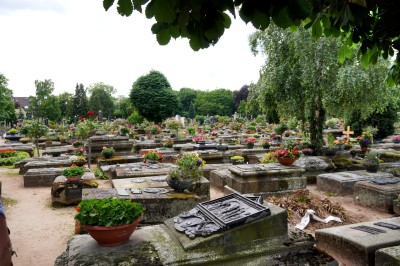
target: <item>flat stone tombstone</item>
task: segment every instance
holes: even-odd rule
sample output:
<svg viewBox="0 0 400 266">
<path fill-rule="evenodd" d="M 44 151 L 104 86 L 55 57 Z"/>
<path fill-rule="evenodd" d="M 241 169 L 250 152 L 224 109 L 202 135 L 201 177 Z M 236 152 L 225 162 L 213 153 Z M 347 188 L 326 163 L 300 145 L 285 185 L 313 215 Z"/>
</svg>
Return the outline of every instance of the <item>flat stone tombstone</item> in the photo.
<svg viewBox="0 0 400 266">
<path fill-rule="evenodd" d="M 370 265 L 373 266 L 375 261 L 375 252 L 380 249 L 400 245 L 400 230 L 387 228 L 380 225 L 375 225 L 379 222 L 400 227 L 400 217 L 371 221 L 362 223 L 340 226 L 316 230 L 315 234 L 317 242 L 317 248 L 324 251 L 345 265 L 360 266 Z"/>
<path fill-rule="evenodd" d="M 154 188 L 149 188 L 148 192 L 142 191 L 142 193 L 133 193 L 128 189 L 124 189 L 126 196 L 120 196 L 117 189 L 104 189 L 106 188 L 88 189 L 84 188 L 82 192 L 82 199 L 91 199 L 96 198 L 98 199 L 112 197 L 129 199 L 136 202 L 140 202 L 145 207 L 144 218 L 141 223 L 146 224 L 162 223 L 166 220 L 175 216 L 182 212 L 187 211 L 195 207 L 202 199 L 194 193 L 175 193 L 166 188 L 160 186 L 157 192 Z"/>
<path fill-rule="evenodd" d="M 368 180 L 375 178 L 393 177 L 392 174 L 382 172 L 370 173 L 364 170 L 357 171 L 349 171 L 345 172 L 331 173 L 321 174 L 317 176 L 317 188 L 320 190 L 338 194 L 339 195 L 353 195 L 353 189 L 356 182 Z"/>
<path fill-rule="evenodd" d="M 374 180 L 357 182 L 354 187 L 354 193 L 353 197 L 355 203 L 375 209 L 381 211 L 389 213 L 394 213 L 393 207 L 393 200 L 397 199 L 400 192 L 400 178 L 396 177 L 391 178 L 380 178 L 375 181 L 382 181 L 381 184 L 373 182 Z"/>
<path fill-rule="evenodd" d="M 134 164 L 129 164 L 118 167 L 115 168 L 115 176 L 112 177 L 116 179 L 127 178 L 140 177 L 149 176 L 153 176 L 164 175 L 168 174 L 170 170 L 176 167 L 175 165 L 167 163 L 158 163 L 154 164 L 144 163 L 132 163 Z"/>
<path fill-rule="evenodd" d="M 238 192 L 242 194 L 246 194 L 253 193 L 267 196 L 281 193 L 285 193 L 300 189 L 305 189 L 307 181 L 303 174 L 305 170 L 297 166 L 285 166 L 278 164 L 244 164 L 242 165 L 233 165 L 227 169 L 232 173 L 226 177 L 226 183 L 225 190 L 233 192 Z"/>
<path fill-rule="evenodd" d="M 65 167 L 69 167 L 73 164 L 72 163 L 70 160 L 66 159 L 62 160 L 58 160 L 40 161 L 34 161 L 26 163 L 23 167 L 21 167 L 19 172 L 20 174 L 24 174 L 31 169 L 48 168 Z"/>
<path fill-rule="evenodd" d="M 50 155 L 54 157 L 58 157 L 62 154 L 63 154 L 67 153 L 70 148 L 72 148 L 72 146 L 70 145 L 66 146 L 65 146 L 54 148 L 49 148 L 45 149 L 42 153 L 44 155 Z"/>
<path fill-rule="evenodd" d="M 40 168 L 38 169 L 31 169 L 26 172 L 24 176 L 24 187 L 44 187 L 42 186 L 48 187 L 52 186 L 53 182 L 54 181 L 56 177 L 60 176 L 62 172 L 65 168 Z"/>
<path fill-rule="evenodd" d="M 335 169 L 335 166 L 330 159 L 324 156 L 303 156 L 301 157 L 295 161 L 294 165 L 298 166 L 306 170 L 306 175 L 308 175 L 311 173 L 329 172 L 330 171 Z"/>
<path fill-rule="evenodd" d="M 375 266 L 385 266 L 396 265 L 400 265 L 400 244 L 399 246 L 395 246 L 386 248 L 379 249 L 375 254 Z"/>
</svg>

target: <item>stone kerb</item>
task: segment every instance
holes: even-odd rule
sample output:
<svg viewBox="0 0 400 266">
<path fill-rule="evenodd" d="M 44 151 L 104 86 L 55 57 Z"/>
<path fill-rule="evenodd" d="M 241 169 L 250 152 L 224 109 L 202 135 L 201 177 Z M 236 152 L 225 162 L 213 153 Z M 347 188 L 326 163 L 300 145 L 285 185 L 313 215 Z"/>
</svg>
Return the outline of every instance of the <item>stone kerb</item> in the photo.
<svg viewBox="0 0 400 266">
<path fill-rule="evenodd" d="M 353 195 L 353 189 L 356 182 L 368 180 L 375 178 L 384 178 L 388 177 L 389 178 L 394 176 L 389 173 L 380 172 L 374 173 L 370 173 L 364 170 L 360 170 L 358 171 L 354 171 L 331 173 L 321 174 L 317 176 L 317 188 L 320 190 L 333 193 L 340 195 Z"/>
<path fill-rule="evenodd" d="M 384 184 L 382 185 L 374 183 L 370 181 L 360 181 L 355 184 L 354 188 L 354 192 L 353 199 L 354 197 L 354 202 L 360 205 L 384 212 L 390 213 L 394 213 L 393 207 L 393 200 L 397 199 L 400 192 L 400 183 L 392 184 Z"/>
</svg>

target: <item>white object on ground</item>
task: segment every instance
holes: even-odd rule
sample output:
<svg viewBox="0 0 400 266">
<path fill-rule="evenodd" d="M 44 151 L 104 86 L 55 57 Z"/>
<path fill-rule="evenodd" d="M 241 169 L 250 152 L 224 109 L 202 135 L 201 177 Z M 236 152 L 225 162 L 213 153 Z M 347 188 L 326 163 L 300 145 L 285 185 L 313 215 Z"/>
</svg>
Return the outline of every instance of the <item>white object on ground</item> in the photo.
<svg viewBox="0 0 400 266">
<path fill-rule="evenodd" d="M 328 218 L 323 219 L 315 215 L 315 211 L 310 209 L 308 209 L 303 217 L 300 222 L 300 223 L 295 226 L 297 228 L 301 230 L 302 230 L 308 225 L 310 221 L 310 217 L 311 217 L 315 220 L 319 221 L 320 222 L 327 223 L 331 221 L 342 222 L 342 221 L 339 217 L 331 216 L 326 217 Z"/>
</svg>

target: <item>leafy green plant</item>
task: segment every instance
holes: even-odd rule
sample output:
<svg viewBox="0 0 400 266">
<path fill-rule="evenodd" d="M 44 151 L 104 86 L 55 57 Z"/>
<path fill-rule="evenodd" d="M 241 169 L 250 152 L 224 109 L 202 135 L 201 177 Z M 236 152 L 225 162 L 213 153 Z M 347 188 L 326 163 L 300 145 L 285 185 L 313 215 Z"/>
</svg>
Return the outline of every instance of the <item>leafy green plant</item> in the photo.
<svg viewBox="0 0 400 266">
<path fill-rule="evenodd" d="M 239 163 L 244 163 L 244 157 L 242 156 L 234 156 L 230 157 L 231 160 L 236 162 Z"/>
<path fill-rule="evenodd" d="M 95 170 L 94 168 L 94 174 L 96 178 L 105 180 L 108 179 L 108 176 L 102 172 L 102 171 L 99 167 L 96 166 Z"/>
<path fill-rule="evenodd" d="M 205 161 L 200 158 L 197 154 L 193 153 L 191 154 L 186 154 L 180 157 L 176 162 L 177 168 L 170 171 L 168 175 L 169 179 L 191 179 L 197 181 L 201 179 L 202 174 L 200 170 L 204 165 Z"/>
<path fill-rule="evenodd" d="M 115 151 L 113 148 L 114 147 L 106 148 L 108 147 L 103 147 L 101 154 L 105 157 L 112 157 Z"/>
<path fill-rule="evenodd" d="M 364 158 L 363 161 L 363 165 L 368 166 L 378 165 L 379 163 L 379 153 L 370 151 L 372 152 L 367 153 Z"/>
<path fill-rule="evenodd" d="M 150 151 L 146 153 L 145 153 L 143 158 L 146 160 L 152 160 L 157 161 L 162 158 L 162 155 L 160 154 L 156 151 Z"/>
<path fill-rule="evenodd" d="M 84 174 L 85 172 L 85 170 L 81 167 L 77 166 L 73 164 L 72 166 L 63 170 L 62 175 L 68 177 L 76 176 L 80 176 Z"/>
<path fill-rule="evenodd" d="M 6 133 L 11 134 L 15 134 L 19 132 L 14 128 L 11 129 L 7 131 L 9 132 Z"/>
<path fill-rule="evenodd" d="M 31 157 L 30 156 L 27 152 L 16 151 L 14 156 L 10 157 L 0 158 L 0 166 L 9 166 L 13 165 L 18 162 Z"/>
<path fill-rule="evenodd" d="M 80 204 L 75 209 L 79 212 L 75 215 L 75 219 L 79 221 L 80 224 L 84 225 L 107 226 L 114 226 L 133 223 L 132 222 L 142 216 L 144 212 L 144 207 L 139 203 L 124 199 L 108 198 L 102 199 L 90 199 L 82 200 Z"/>
<path fill-rule="evenodd" d="M 271 163 L 275 163 L 276 161 L 275 157 L 274 152 L 268 152 L 267 154 L 266 152 L 260 160 L 259 159 L 260 163 L 268 164 Z"/>
<path fill-rule="evenodd" d="M 274 132 L 278 135 L 282 136 L 283 133 L 287 130 L 288 130 L 288 125 L 287 127 L 286 123 L 283 123 L 279 124 L 276 128 L 275 126 Z"/>
</svg>

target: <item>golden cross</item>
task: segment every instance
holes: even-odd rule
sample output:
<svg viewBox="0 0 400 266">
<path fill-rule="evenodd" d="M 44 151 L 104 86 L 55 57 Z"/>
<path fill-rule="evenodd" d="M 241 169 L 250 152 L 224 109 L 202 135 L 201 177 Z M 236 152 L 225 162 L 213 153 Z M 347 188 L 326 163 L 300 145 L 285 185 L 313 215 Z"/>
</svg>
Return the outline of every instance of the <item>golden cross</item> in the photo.
<svg viewBox="0 0 400 266">
<path fill-rule="evenodd" d="M 350 126 L 347 126 L 347 131 L 345 131 L 341 132 L 347 136 L 347 139 L 346 144 L 348 144 L 350 136 L 351 135 L 355 133 L 352 131 L 350 131 Z"/>
</svg>

